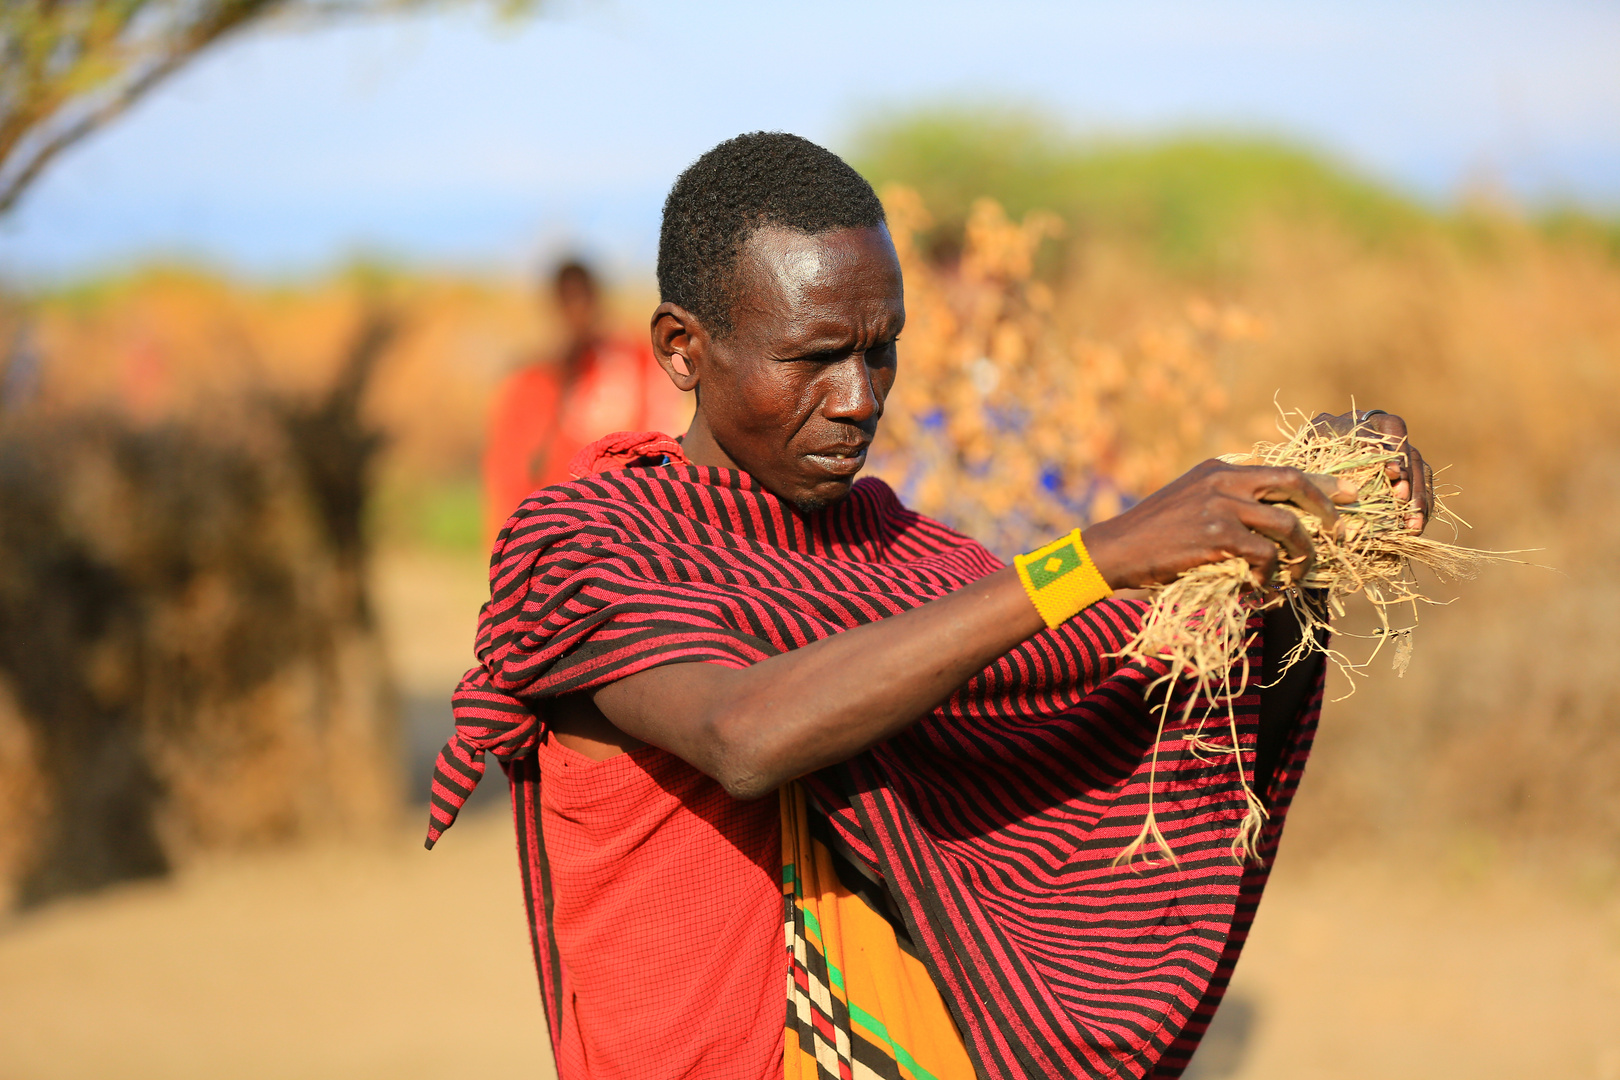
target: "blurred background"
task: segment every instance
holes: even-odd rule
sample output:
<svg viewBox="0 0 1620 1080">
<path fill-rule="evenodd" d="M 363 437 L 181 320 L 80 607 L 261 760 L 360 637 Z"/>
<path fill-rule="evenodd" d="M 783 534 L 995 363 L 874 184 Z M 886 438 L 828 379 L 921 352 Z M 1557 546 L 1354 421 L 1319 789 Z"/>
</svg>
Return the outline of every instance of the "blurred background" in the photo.
<svg viewBox="0 0 1620 1080">
<path fill-rule="evenodd" d="M 1000 3 L 436 3 L 288 0 L 36 1 L 0 10 L 0 886 L 0 1078 L 551 1076 L 501 785 L 486 784 L 457 828 L 425 855 L 425 782 L 483 598 L 488 510 L 480 463 L 515 372 L 550 386 L 588 349 L 638 347 L 651 306 L 659 205 L 678 170 L 718 140 L 752 129 L 793 130 L 845 154 L 883 193 L 905 267 L 909 317 L 899 382 L 874 466 L 912 501 L 1008 552 L 1120 509 L 1208 455 L 1273 435 L 1278 409 L 1399 411 L 1469 521 L 1463 544 L 1537 551 L 1468 583 L 1435 583 L 1404 678 L 1379 659 L 1352 685 L 1339 676 L 1281 860 L 1228 1002 L 1189 1075 L 1201 1077 L 1620 1077 L 1620 394 L 1620 7 L 1596 0 Z M 552 279 L 566 258 L 596 273 L 590 345 Z M 1365 612 L 1342 624 L 1352 655 L 1370 653 Z"/>
</svg>

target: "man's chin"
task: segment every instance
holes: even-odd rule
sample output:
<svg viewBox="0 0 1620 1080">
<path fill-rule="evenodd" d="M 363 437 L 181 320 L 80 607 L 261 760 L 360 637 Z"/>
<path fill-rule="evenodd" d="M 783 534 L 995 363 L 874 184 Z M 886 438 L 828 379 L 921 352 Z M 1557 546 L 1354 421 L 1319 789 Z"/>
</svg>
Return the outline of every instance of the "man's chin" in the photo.
<svg viewBox="0 0 1620 1080">
<path fill-rule="evenodd" d="M 802 514 L 809 515 L 822 511 L 841 501 L 847 496 L 854 481 L 852 476 L 849 481 L 835 484 L 822 484 L 807 492 L 800 492 L 782 497 Z"/>
<path fill-rule="evenodd" d="M 805 469 L 783 470 L 772 475 L 764 475 L 745 468 L 754 481 L 802 514 L 813 514 L 835 505 L 846 497 L 857 478 L 856 470 L 844 475 L 829 475 L 826 471 Z"/>
</svg>

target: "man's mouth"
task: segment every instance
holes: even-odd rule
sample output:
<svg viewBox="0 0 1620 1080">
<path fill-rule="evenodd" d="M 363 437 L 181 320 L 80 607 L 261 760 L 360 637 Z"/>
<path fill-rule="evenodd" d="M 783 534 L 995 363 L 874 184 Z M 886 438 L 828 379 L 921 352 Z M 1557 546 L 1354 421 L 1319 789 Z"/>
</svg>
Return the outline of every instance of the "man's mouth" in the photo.
<svg viewBox="0 0 1620 1080">
<path fill-rule="evenodd" d="M 866 460 L 867 448 L 864 444 L 859 446 L 837 447 L 818 452 L 805 454 L 805 458 L 823 470 L 838 476 L 851 476 L 860 471 Z"/>
</svg>

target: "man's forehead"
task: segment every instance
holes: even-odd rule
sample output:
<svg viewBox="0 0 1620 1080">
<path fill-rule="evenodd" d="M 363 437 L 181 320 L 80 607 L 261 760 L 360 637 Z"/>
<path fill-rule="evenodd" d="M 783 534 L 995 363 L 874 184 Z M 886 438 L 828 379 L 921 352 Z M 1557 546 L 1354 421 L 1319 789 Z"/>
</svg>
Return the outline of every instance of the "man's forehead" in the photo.
<svg viewBox="0 0 1620 1080">
<path fill-rule="evenodd" d="M 772 270 L 780 283 L 787 286 L 810 284 L 832 269 L 833 257 L 826 245 L 817 237 L 792 230 L 777 229 L 773 230 L 759 230 L 754 237 L 760 245 L 756 250 L 762 259 L 762 265 Z"/>
<path fill-rule="evenodd" d="M 751 234 L 744 249 L 739 284 L 745 291 L 758 291 L 755 299 L 769 305 L 773 300 L 795 307 L 834 295 L 847 295 L 851 290 L 869 298 L 892 296 L 894 303 L 901 301 L 898 265 L 885 228 L 849 229 L 813 234 L 785 227 L 765 226 Z"/>
</svg>

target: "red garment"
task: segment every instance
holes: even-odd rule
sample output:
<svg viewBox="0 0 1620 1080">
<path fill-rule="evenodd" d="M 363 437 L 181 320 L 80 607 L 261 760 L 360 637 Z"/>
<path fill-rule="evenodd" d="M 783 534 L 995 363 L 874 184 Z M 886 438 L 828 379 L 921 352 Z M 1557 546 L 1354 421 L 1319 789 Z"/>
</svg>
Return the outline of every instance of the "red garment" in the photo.
<svg viewBox="0 0 1620 1080">
<path fill-rule="evenodd" d="M 1249 932 L 1314 735 L 1321 697 L 1321 675 L 1264 791 L 1271 810 L 1250 863 L 1236 862 L 1231 844 L 1249 810 L 1244 778 L 1254 772 L 1262 694 L 1250 679 L 1228 699 L 1201 697 L 1186 679 L 1157 694 L 1169 670 L 1161 660 L 1120 662 L 1120 651 L 1140 627 L 1146 604 L 1111 598 L 1011 649 L 915 725 L 870 750 L 800 780 L 855 872 L 881 882 L 956 1021 L 976 1070 L 988 1080 L 1045 1080 L 1051 1076 L 1167 1080 L 1182 1073 L 1216 1011 Z M 456 731 L 439 755 L 432 780 L 428 846 L 452 823 L 495 753 L 510 781 L 522 877 L 542 994 L 555 1050 L 566 1061 L 567 1009 L 584 1019 L 554 932 L 560 884 L 540 835 L 541 762 L 549 698 L 590 690 L 665 663 L 713 662 L 739 668 L 927 603 L 981 578 L 1001 565 L 984 547 L 905 507 L 881 480 L 862 478 L 839 504 L 804 515 L 737 470 L 692 465 L 667 434 L 645 433 L 605 440 L 580 462 L 623 466 L 534 493 L 497 543 L 472 668 L 455 694 Z M 1176 854 L 1117 866 L 1114 859 L 1143 828 L 1150 791 L 1167 847 Z M 711 890 L 715 870 L 706 863 L 662 878 L 665 889 Z M 685 962 L 666 945 L 621 959 L 620 970 Z M 674 799 L 705 800 L 675 773 L 653 783 Z M 1244 671 L 1260 670 L 1264 643 L 1254 615 Z M 649 893 L 641 919 L 661 920 L 669 892 Z M 706 985 L 678 973 L 657 983 L 700 994 Z M 1235 735 L 1226 752 L 1211 748 L 1211 729 Z M 626 848 L 613 873 L 639 854 Z"/>
<path fill-rule="evenodd" d="M 745 802 L 731 798 L 718 783 L 657 747 L 645 747 L 596 762 L 546 737 L 536 749 L 541 775 L 539 812 L 554 901 L 551 928 L 564 973 L 557 1071 L 562 1080 L 781 1080 L 788 963 L 783 941 L 780 812 L 776 798 Z"/>
<path fill-rule="evenodd" d="M 493 401 L 483 467 L 486 539 L 492 542 L 513 511 L 533 490 L 572 479 L 567 466 L 579 450 L 609 432 L 634 429 L 683 430 L 691 412 L 683 394 L 674 387 L 655 360 L 650 344 L 608 339 L 586 349 L 575 361 L 572 380 L 565 386 L 563 362 L 529 365 L 512 374 L 499 388 Z"/>
</svg>

